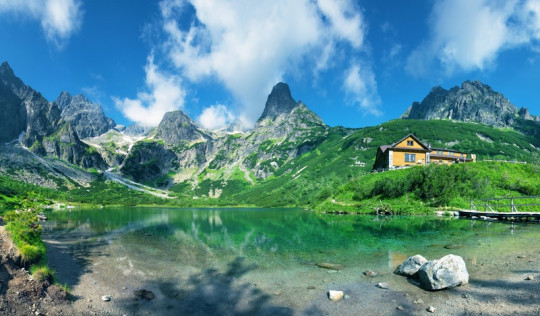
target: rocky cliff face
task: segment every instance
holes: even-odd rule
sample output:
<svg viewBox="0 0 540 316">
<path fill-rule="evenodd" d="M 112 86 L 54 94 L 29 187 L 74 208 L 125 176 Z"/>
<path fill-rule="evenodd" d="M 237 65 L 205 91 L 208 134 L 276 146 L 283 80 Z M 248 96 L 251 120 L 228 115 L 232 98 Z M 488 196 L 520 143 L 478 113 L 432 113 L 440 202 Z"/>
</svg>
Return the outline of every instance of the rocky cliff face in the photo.
<svg viewBox="0 0 540 316">
<path fill-rule="evenodd" d="M 0 127 L 0 143 L 11 141 L 17 138 L 21 132 L 25 130 L 26 126 L 26 109 L 22 103 L 20 98 L 10 90 L 7 86 L 0 82 L 0 110 Z M 2 72 L 3 64 L 0 68 L 0 72 Z M 1 73 L 0 77 L 2 77 Z"/>
<path fill-rule="evenodd" d="M 401 117 L 412 119 L 449 119 L 458 121 L 473 122 L 477 122 L 500 127 L 513 126 L 517 117 L 528 119 L 528 110 L 524 109 L 520 110 L 499 92 L 495 92 L 491 87 L 475 80 L 474 82 L 466 81 L 459 87 L 454 87 L 450 90 L 446 90 L 441 87 L 434 87 L 421 103 L 414 102 L 408 111 Z"/>
<path fill-rule="evenodd" d="M 106 117 L 100 105 L 91 103 L 85 96 L 81 94 L 74 96 L 64 91 L 59 96 L 53 103 L 57 106 L 63 119 L 71 124 L 81 139 L 98 136 L 114 128 L 116 124 L 112 119 Z"/>
<path fill-rule="evenodd" d="M 2 123 L 9 127 L 3 133 L 3 137 L 10 138 L 24 131 L 24 135 L 21 140 L 22 144 L 31 151 L 40 155 L 50 155 L 84 167 L 92 167 L 105 168 L 106 165 L 100 155 L 85 144 L 81 142 L 76 133 L 70 125 L 62 119 L 60 110 L 56 105 L 46 100 L 41 94 L 25 84 L 15 76 L 8 64 L 4 62 L 0 67 L 0 100 L 4 100 L 7 109 L 0 117 Z M 18 118 L 12 122 L 7 122 L 14 117 Z"/>
</svg>

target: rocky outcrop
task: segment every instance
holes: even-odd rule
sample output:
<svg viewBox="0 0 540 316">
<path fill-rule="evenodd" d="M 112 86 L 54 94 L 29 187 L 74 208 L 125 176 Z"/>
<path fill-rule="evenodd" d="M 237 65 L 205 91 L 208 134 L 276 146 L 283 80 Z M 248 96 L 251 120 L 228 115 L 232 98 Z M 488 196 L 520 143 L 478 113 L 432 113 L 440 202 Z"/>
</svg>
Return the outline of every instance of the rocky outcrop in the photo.
<svg viewBox="0 0 540 316">
<path fill-rule="evenodd" d="M 122 167 L 122 172 L 132 177 L 136 181 L 141 183 L 154 181 L 161 176 L 169 172 L 170 170 L 178 168 L 178 159 L 174 152 L 166 148 L 158 142 L 150 141 L 141 141 L 134 145 L 132 150 L 126 158 Z M 159 186 L 167 185 L 165 183 L 155 184 Z"/>
<path fill-rule="evenodd" d="M 490 125 L 502 127 L 513 126 L 517 117 L 521 117 L 525 119 L 532 119 L 532 116 L 528 115 L 528 110 L 523 108 L 520 110 L 499 92 L 495 92 L 491 87 L 476 80 L 474 81 L 466 81 L 460 86 L 447 90 L 439 86 L 433 88 L 427 96 L 420 103 L 414 102 L 410 108 L 400 117 L 411 119 L 447 119 L 468 122 L 477 122 Z"/>
<path fill-rule="evenodd" d="M 441 258 L 442 259 L 428 261 L 419 269 L 418 274 L 419 279 L 423 288 L 430 290 L 439 290 L 467 284 L 469 280 L 469 275 L 464 260 L 459 256 L 450 254 Z"/>
<path fill-rule="evenodd" d="M 427 263 L 427 259 L 422 256 L 418 254 L 417 255 L 410 257 L 399 266 L 395 271 L 395 273 L 400 275 L 407 276 L 415 276 L 423 265 Z"/>
<path fill-rule="evenodd" d="M 80 139 L 98 136 L 114 128 L 116 124 L 111 118 L 106 117 L 100 105 L 92 103 L 83 95 L 81 94 L 74 96 L 64 90 L 53 103 L 61 112 L 61 117 L 72 125 Z"/>
</svg>

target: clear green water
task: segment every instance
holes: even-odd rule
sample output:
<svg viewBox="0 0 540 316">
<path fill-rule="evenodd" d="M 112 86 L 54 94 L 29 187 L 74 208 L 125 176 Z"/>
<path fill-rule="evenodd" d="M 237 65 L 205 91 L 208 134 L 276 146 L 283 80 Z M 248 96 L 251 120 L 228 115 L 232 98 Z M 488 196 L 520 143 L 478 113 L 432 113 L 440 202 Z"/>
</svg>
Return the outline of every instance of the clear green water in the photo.
<svg viewBox="0 0 540 316">
<path fill-rule="evenodd" d="M 95 209 L 51 212 L 44 228 L 45 237 L 61 240 L 81 237 L 77 244 L 91 246 L 94 241 L 106 241 L 108 245 L 121 244 L 125 250 L 139 257 L 153 256 L 165 261 L 169 260 L 198 267 L 209 266 L 241 257 L 254 261 L 262 268 L 323 261 L 338 262 L 345 265 L 355 265 L 359 262 L 369 262 L 379 266 L 387 264 L 393 253 L 407 255 L 421 253 L 428 257 L 435 257 L 449 253 L 448 244 L 454 253 L 468 255 L 485 248 L 499 247 L 526 245 L 540 236 L 540 230 L 537 224 L 511 226 L 507 223 L 487 222 L 474 222 L 442 217 L 415 216 L 393 217 L 361 216 L 342 216 L 318 214 L 301 210 L 281 209 L 177 209 L 155 208 L 126 208 L 122 209 Z"/>
<path fill-rule="evenodd" d="M 422 216 L 384 217 L 350 215 L 338 216 L 291 209 L 187 209 L 145 208 L 106 209 L 51 211 L 43 231 L 45 239 L 63 246 L 83 267 L 83 273 L 100 273 L 103 279 L 116 284 L 133 284 L 152 288 L 152 282 L 160 284 L 160 290 L 166 295 L 194 284 L 193 277 L 209 269 L 224 271 L 240 257 L 250 268 L 243 273 L 244 280 L 270 294 L 276 291 L 298 293 L 300 285 L 305 291 L 306 285 L 313 284 L 324 288 L 328 283 L 369 282 L 361 273 L 371 268 L 390 278 L 394 269 L 409 256 L 419 253 L 429 259 L 439 258 L 450 253 L 464 257 L 472 277 L 476 273 L 491 274 L 508 273 L 509 267 L 504 263 L 522 253 L 532 259 L 540 253 L 540 225 L 473 221 L 444 217 Z M 346 267 L 338 273 L 330 273 L 313 265 L 319 262 L 338 263 Z M 166 282 L 174 283 L 175 291 L 165 287 Z M 301 299 L 296 297 L 289 305 L 300 304 Z M 286 294 L 273 299 L 287 301 Z M 58 277 L 62 279 L 62 269 L 58 269 Z M 207 277 L 216 276 L 210 272 Z"/>
</svg>

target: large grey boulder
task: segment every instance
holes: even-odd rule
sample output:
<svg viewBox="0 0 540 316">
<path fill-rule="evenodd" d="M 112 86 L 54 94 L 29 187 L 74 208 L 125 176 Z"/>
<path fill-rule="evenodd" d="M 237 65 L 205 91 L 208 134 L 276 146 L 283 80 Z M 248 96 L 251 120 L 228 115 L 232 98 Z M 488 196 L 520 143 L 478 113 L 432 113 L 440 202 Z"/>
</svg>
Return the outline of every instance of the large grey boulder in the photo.
<svg viewBox="0 0 540 316">
<path fill-rule="evenodd" d="M 418 277 L 423 288 L 430 290 L 439 290 L 467 284 L 469 279 L 469 275 L 464 260 L 459 256 L 450 254 L 441 258 L 441 259 L 429 261 L 420 268 L 418 272 Z"/>
<path fill-rule="evenodd" d="M 410 257 L 401 264 L 395 271 L 395 273 L 400 275 L 407 276 L 415 276 L 421 267 L 428 262 L 428 260 L 422 256 L 418 254 L 417 255 Z"/>
</svg>

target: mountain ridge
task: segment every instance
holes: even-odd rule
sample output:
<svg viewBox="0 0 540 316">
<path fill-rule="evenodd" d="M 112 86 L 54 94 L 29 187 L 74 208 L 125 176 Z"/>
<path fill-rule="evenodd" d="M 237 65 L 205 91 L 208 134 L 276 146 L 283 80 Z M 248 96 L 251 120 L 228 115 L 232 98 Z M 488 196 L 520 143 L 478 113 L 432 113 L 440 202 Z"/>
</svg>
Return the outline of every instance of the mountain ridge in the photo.
<svg viewBox="0 0 540 316">
<path fill-rule="evenodd" d="M 513 104 L 502 94 L 493 90 L 490 86 L 477 80 L 470 81 L 468 80 L 462 83 L 461 87 L 455 86 L 448 90 L 439 86 L 433 87 L 421 102 L 414 102 L 400 118 L 407 119 L 448 119 L 467 122 L 476 122 L 499 127 L 519 127 L 517 122 L 520 118 L 524 120 L 536 121 L 540 121 L 540 117 L 533 117 L 526 108 L 519 109 Z"/>
</svg>

